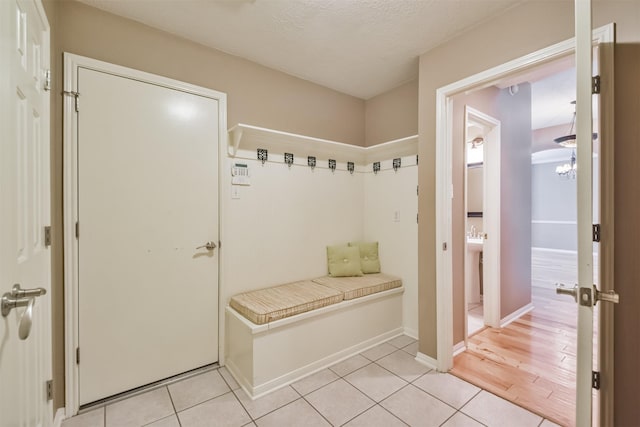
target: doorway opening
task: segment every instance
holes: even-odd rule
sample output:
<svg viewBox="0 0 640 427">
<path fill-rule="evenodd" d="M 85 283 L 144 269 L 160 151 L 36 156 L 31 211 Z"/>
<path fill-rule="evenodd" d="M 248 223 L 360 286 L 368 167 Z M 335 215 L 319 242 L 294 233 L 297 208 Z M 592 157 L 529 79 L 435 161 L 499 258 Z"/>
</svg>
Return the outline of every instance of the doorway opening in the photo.
<svg viewBox="0 0 640 427">
<path fill-rule="evenodd" d="M 559 44 L 555 53 L 552 47 L 543 52 L 537 52 L 541 56 L 536 60 L 531 61 L 532 54 L 527 59 L 526 64 L 509 63 L 443 88 L 437 90 L 438 108 L 438 125 L 447 124 L 446 129 L 437 129 L 437 174 L 440 183 L 437 187 L 437 242 L 450 241 L 454 249 L 457 244 L 463 244 L 464 240 L 457 241 L 455 228 L 456 224 L 455 218 L 451 218 L 451 206 L 455 203 L 446 199 L 461 191 L 455 189 L 455 178 L 451 178 L 451 171 L 447 171 L 447 166 L 451 166 L 455 175 L 455 168 L 466 168 L 466 164 L 460 163 L 456 166 L 455 157 L 452 153 L 455 148 L 455 143 L 450 147 L 442 147 L 440 140 L 452 144 L 454 131 L 449 127 L 456 120 L 452 117 L 455 110 L 455 97 L 459 94 L 472 94 L 475 89 L 482 90 L 493 89 L 501 92 L 504 99 L 510 96 L 515 98 L 519 92 L 531 92 L 530 82 L 542 79 L 538 76 L 537 80 L 528 74 L 538 72 L 542 64 L 551 67 L 571 60 L 572 46 Z M 514 185 L 512 179 L 518 176 L 518 172 L 528 171 L 528 202 L 520 214 L 513 212 L 505 216 L 503 221 L 510 221 L 514 218 L 520 218 L 524 215 L 529 227 L 523 226 L 528 232 L 528 242 L 518 250 L 504 245 L 500 253 L 502 270 L 513 267 L 517 260 L 513 260 L 514 253 L 528 252 L 527 261 L 525 266 L 528 290 L 528 304 L 517 303 L 515 309 L 508 306 L 510 298 L 514 296 L 514 281 L 508 280 L 503 273 L 501 277 L 500 317 L 499 322 L 501 327 L 508 325 L 518 319 L 533 309 L 532 301 L 532 287 L 531 262 L 533 231 L 532 216 L 531 151 L 531 132 L 533 128 L 530 122 L 528 130 L 528 151 L 513 150 L 518 155 L 504 156 L 509 147 L 504 148 L 506 144 L 521 140 L 518 138 L 505 138 L 503 133 L 503 154 L 500 166 L 503 176 L 502 187 Z M 456 291 L 455 271 L 449 273 L 449 268 L 456 265 L 451 258 L 456 255 L 454 250 L 438 258 L 437 286 L 438 294 L 438 369 L 444 371 L 449 370 L 453 365 L 454 344 L 458 343 L 455 337 L 456 318 L 448 320 L 448 316 L 455 316 L 456 304 L 460 305 L 460 290 Z M 514 402 L 540 414 L 540 409 L 527 406 L 526 401 L 534 397 L 530 387 L 510 391 L 513 395 L 517 391 L 521 392 L 521 399 Z M 534 292 L 533 299 L 539 305 L 547 304 L 553 310 L 558 311 L 560 302 L 564 303 L 566 299 L 559 299 L 556 304 L 554 291 L 549 289 L 551 297 L 546 301 Z M 523 365 L 529 363 L 529 367 L 535 366 L 533 359 L 521 360 L 517 358 L 506 359 L 506 363 L 511 364 L 511 372 L 517 375 L 518 368 Z M 504 376 L 495 371 L 485 370 L 485 376 L 493 376 L 492 380 L 499 382 L 498 386 L 507 390 L 511 387 L 503 383 Z M 566 344 L 562 347 L 569 352 L 574 351 L 566 357 L 567 363 L 575 365 L 575 357 L 577 349 L 573 350 Z M 572 397 L 575 402 L 575 372 L 572 380 L 574 389 L 557 398 Z M 594 36 L 594 40 L 607 40 L 610 35 L 605 28 L 602 34 Z M 541 376 L 537 374 L 545 370 L 538 366 L 538 371 L 531 374 L 531 383 L 538 381 Z M 532 328 L 530 319 L 520 325 L 521 329 Z M 502 115 L 498 115 L 503 127 L 507 129 L 509 120 L 503 119 Z M 553 384 L 547 383 L 548 396 L 555 391 Z M 510 332 L 497 331 L 494 335 L 507 337 Z M 566 403 L 560 410 L 573 419 L 573 414 L 568 414 Z M 465 232 L 473 231 L 463 227 L 461 235 L 466 237 Z M 534 339 L 529 346 L 536 346 L 541 344 Z M 561 177 L 554 169 L 552 177 Z M 508 212 L 504 205 L 500 208 L 503 213 Z M 571 424 L 571 421 L 561 420 L 562 424 Z M 543 224 L 545 220 L 537 220 L 537 224 Z M 600 206 L 599 202 L 595 199 L 594 206 Z M 487 348 L 496 343 L 485 343 Z M 544 414 L 549 418 L 559 420 L 558 418 Z M 594 191 L 598 192 L 598 185 L 594 185 Z M 537 65 L 537 69 L 532 68 L 532 64 Z M 508 393 L 502 396 L 509 399 Z M 528 158 L 526 164 L 522 157 Z M 527 188 L 527 186 L 518 186 L 518 188 Z M 511 229 L 507 235 L 511 238 Z M 571 318 L 575 324 L 575 315 Z M 576 339 L 570 339 L 575 344 Z M 557 166 L 564 166 L 563 162 Z"/>
<path fill-rule="evenodd" d="M 500 285 L 499 273 L 500 223 L 500 157 L 501 125 L 498 119 L 470 106 L 467 101 L 474 103 L 473 95 L 464 95 L 464 145 L 462 155 L 464 159 L 464 206 L 462 215 L 464 226 L 464 250 L 463 254 L 464 264 L 463 281 L 464 279 L 465 343 L 468 337 L 488 326 L 499 327 Z M 463 99 L 455 99 L 454 104 L 454 111 L 463 103 Z"/>
</svg>

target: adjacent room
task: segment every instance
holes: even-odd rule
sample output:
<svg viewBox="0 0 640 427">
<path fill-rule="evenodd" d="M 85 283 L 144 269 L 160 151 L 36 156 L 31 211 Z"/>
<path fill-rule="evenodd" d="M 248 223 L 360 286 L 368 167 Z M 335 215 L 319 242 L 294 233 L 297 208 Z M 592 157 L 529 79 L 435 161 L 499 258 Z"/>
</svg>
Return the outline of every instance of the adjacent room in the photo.
<svg viewBox="0 0 640 427">
<path fill-rule="evenodd" d="M 463 317 L 454 323 L 457 355 L 451 372 L 506 399 L 543 414 L 561 425 L 574 425 L 573 411 L 566 408 L 575 407 L 576 367 L 576 311 L 570 298 L 554 291 L 559 284 L 568 288 L 578 281 L 576 187 L 577 167 L 575 157 L 575 59 L 570 56 L 520 74 L 507 77 L 494 86 L 454 99 L 454 112 L 464 129 L 464 149 L 456 155 L 465 157 L 466 168 L 459 169 L 467 206 L 463 210 L 466 247 L 463 272 L 458 275 L 460 282 L 454 294 L 466 309 L 466 333 Z M 501 167 L 500 179 L 508 182 L 499 186 L 500 204 L 509 210 L 508 223 L 498 227 L 502 235 L 497 255 L 491 245 L 491 232 L 485 233 L 499 213 L 490 208 L 490 201 L 499 196 L 489 184 L 494 178 L 491 170 L 485 170 L 484 158 L 495 155 L 496 150 L 513 165 Z M 596 112 L 594 120 L 593 188 L 599 188 L 598 166 L 599 140 L 597 136 L 598 121 Z M 503 309 L 496 315 L 485 311 L 485 297 L 490 301 L 498 291 Z M 598 243 L 593 243 L 594 273 L 597 281 Z M 593 220 L 598 223 L 599 201 L 594 197 Z M 497 136 L 493 131 L 497 126 L 501 129 Z M 483 213 L 483 205 L 489 205 L 489 209 Z"/>
</svg>

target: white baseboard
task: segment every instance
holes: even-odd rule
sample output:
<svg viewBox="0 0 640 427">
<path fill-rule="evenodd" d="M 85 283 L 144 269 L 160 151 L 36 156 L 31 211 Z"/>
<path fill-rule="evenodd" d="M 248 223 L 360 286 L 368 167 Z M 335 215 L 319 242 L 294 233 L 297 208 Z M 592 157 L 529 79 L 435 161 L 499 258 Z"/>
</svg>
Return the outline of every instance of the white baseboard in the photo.
<svg viewBox="0 0 640 427">
<path fill-rule="evenodd" d="M 330 355 L 305 366 L 294 370 L 282 376 L 258 385 L 252 386 L 248 378 L 242 375 L 242 372 L 232 359 L 228 359 L 226 365 L 227 369 L 242 388 L 252 400 L 257 399 L 315 373 L 327 368 L 332 365 L 340 362 L 387 341 L 403 334 L 403 328 L 397 328 Z"/>
<path fill-rule="evenodd" d="M 415 359 L 418 362 L 432 369 L 437 370 L 437 360 L 429 356 L 422 353 L 418 352 Z"/>
<path fill-rule="evenodd" d="M 533 310 L 534 308 L 533 304 L 530 303 L 517 310 L 500 320 L 500 326 L 501 328 L 505 327 L 522 316 Z"/>
<path fill-rule="evenodd" d="M 573 254 L 573 255 L 577 254 L 577 250 L 572 250 L 558 249 L 552 248 L 536 247 L 532 247 L 532 252 L 537 252 L 535 251 L 563 254 Z"/>
<path fill-rule="evenodd" d="M 453 357 L 454 357 L 463 352 L 467 349 L 467 347 L 464 340 L 453 346 Z"/>
<path fill-rule="evenodd" d="M 53 427 L 61 427 L 63 420 L 66 418 L 65 413 L 66 411 L 64 407 L 57 409 L 54 418 L 53 423 Z"/>
<path fill-rule="evenodd" d="M 577 255 L 577 250 L 573 250 L 557 249 L 553 248 L 537 247 L 532 247 L 532 252 L 541 252 L 554 254 L 558 254 Z M 598 257 L 598 252 L 593 252 L 594 257 Z"/>
</svg>

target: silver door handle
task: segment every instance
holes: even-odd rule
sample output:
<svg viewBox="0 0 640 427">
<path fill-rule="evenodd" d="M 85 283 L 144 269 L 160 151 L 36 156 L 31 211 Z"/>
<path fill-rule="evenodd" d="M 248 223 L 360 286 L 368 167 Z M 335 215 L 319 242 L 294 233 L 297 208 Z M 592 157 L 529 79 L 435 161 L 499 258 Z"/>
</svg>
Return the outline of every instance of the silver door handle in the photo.
<svg viewBox="0 0 640 427">
<path fill-rule="evenodd" d="M 18 298 L 23 298 L 36 297 L 41 296 L 46 294 L 46 289 L 42 288 L 42 287 L 30 289 L 21 289 L 20 284 L 14 284 L 11 293 L 12 296 Z"/>
<path fill-rule="evenodd" d="M 205 248 L 208 250 L 214 250 L 217 246 L 214 242 L 210 241 L 208 241 L 203 245 L 196 247 L 196 249 L 200 249 Z"/>
<path fill-rule="evenodd" d="M 571 288 L 567 288 L 564 284 L 560 283 L 556 283 L 556 293 L 559 294 L 565 295 L 572 296 L 577 303 L 578 293 L 578 287 L 576 284 L 575 286 Z"/>
<path fill-rule="evenodd" d="M 603 292 L 599 291 L 595 285 L 593 286 L 592 290 L 588 288 L 579 288 L 577 284 L 572 288 L 566 288 L 564 284 L 558 283 L 556 286 L 556 293 L 572 296 L 577 303 L 578 301 L 578 295 L 580 295 L 580 305 L 587 306 L 595 305 L 599 301 L 608 302 L 616 304 L 619 303 L 619 295 L 614 291 L 609 291 Z"/>
<path fill-rule="evenodd" d="M 609 302 L 611 303 L 618 304 L 619 302 L 619 296 L 614 290 L 602 292 L 597 289 L 595 284 L 593 288 L 594 294 L 594 306 L 597 301 Z"/>
<path fill-rule="evenodd" d="M 5 317 L 15 308 L 28 306 L 29 302 L 36 297 L 46 294 L 46 289 L 42 288 L 28 289 L 21 289 L 20 284 L 15 284 L 13 287 L 11 292 L 6 292 L 0 300 L 0 311 L 3 317 Z"/>
</svg>

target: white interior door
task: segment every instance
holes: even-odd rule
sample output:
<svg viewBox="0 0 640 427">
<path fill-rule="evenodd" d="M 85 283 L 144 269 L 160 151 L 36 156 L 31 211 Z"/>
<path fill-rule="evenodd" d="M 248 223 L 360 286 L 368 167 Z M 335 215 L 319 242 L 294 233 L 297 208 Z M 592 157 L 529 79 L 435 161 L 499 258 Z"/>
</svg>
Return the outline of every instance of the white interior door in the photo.
<svg viewBox="0 0 640 427">
<path fill-rule="evenodd" d="M 594 208 L 594 191 L 599 191 L 598 187 L 594 188 L 593 173 L 593 113 L 592 108 L 593 42 L 590 0 L 575 0 L 576 29 L 576 68 L 577 72 L 576 107 L 577 161 L 578 168 L 577 179 L 578 227 L 578 284 L 575 295 L 578 303 L 577 360 L 577 375 L 576 426 L 592 425 L 593 401 L 593 392 L 592 373 L 594 369 L 593 357 L 594 339 L 598 340 L 598 334 L 594 335 L 593 318 L 594 305 L 599 300 L 614 300 L 613 295 L 602 295 L 596 291 L 594 285 L 597 281 L 594 272 L 593 214 Z M 602 113 L 606 111 L 601 108 L 600 121 L 605 120 Z M 603 140 L 601 145 L 611 143 L 612 141 Z M 611 63 L 603 69 L 610 69 Z M 608 200 L 606 192 L 603 199 Z"/>
<path fill-rule="evenodd" d="M 218 176 L 219 100 L 213 99 L 110 73 L 79 67 L 77 71 L 77 89 L 79 93 L 78 132 L 78 176 L 79 320 L 79 404 L 85 404 L 218 361 L 218 249 L 196 248 L 208 241 L 218 244 Z"/>
<path fill-rule="evenodd" d="M 10 426 L 49 426 L 52 422 L 52 404 L 48 402 L 45 383 L 51 378 L 50 252 L 46 244 L 44 227 L 49 225 L 50 218 L 49 135 L 49 96 L 45 89 L 45 72 L 49 63 L 49 27 L 40 1 L 0 1 L 0 118 L 2 133 L 0 149 L 0 292 L 11 302 L 17 298 L 20 303 L 0 318 L 0 424 Z M 42 288 L 47 293 L 41 296 L 11 294 L 14 283 L 25 289 Z M 19 329 L 26 333 L 29 317 L 32 323 L 28 335 L 20 337 Z M 30 302 L 34 304 L 29 310 L 21 304 Z"/>
</svg>

